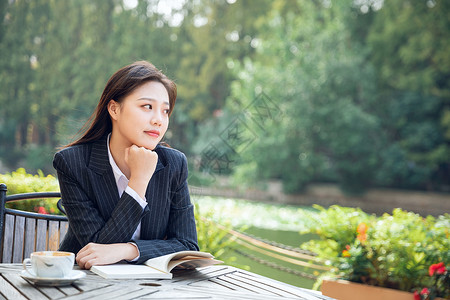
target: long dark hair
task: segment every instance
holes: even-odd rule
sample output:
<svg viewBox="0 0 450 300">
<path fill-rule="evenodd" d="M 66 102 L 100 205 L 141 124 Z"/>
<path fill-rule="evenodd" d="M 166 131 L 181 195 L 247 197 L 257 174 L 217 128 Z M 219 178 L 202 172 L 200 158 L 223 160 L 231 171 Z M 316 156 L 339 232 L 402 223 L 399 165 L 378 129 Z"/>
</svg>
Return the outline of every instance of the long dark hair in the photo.
<svg viewBox="0 0 450 300">
<path fill-rule="evenodd" d="M 137 61 L 120 69 L 110 77 L 104 89 L 96 109 L 89 119 L 81 129 L 80 132 L 84 132 L 80 138 L 73 142 L 63 147 L 63 148 L 75 145 L 86 143 L 97 140 L 112 131 L 112 124 L 107 107 L 111 99 L 121 103 L 123 99 L 137 88 L 143 84 L 150 81 L 156 81 L 162 83 L 165 87 L 168 93 L 169 99 L 169 117 L 171 114 L 176 103 L 177 89 L 175 83 L 165 75 L 152 64 L 146 61 Z"/>
</svg>

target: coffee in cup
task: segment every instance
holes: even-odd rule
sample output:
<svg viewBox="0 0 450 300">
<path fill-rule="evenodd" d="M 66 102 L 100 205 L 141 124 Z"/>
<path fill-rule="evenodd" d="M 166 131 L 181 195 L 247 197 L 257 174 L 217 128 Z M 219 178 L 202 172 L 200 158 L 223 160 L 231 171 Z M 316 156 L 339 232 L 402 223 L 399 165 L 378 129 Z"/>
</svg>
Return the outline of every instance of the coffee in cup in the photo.
<svg viewBox="0 0 450 300">
<path fill-rule="evenodd" d="M 74 261 L 75 257 L 74 253 L 69 252 L 57 251 L 41 251 L 31 253 L 30 258 L 26 258 L 23 262 L 23 266 L 29 273 L 38 277 L 47 278 L 63 278 L 68 276 L 72 271 L 74 265 Z M 27 268 L 27 264 L 31 264 L 31 271 Z"/>
</svg>

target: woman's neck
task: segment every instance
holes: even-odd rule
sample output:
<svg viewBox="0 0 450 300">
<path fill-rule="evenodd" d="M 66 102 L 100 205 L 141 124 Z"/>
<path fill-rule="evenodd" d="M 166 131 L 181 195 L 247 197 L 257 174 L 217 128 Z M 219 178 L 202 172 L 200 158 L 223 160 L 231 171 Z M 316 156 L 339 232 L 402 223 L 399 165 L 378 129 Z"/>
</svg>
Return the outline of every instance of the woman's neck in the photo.
<svg viewBox="0 0 450 300">
<path fill-rule="evenodd" d="M 112 133 L 110 139 L 109 145 L 111 154 L 115 162 L 124 175 L 129 179 L 130 177 L 130 171 L 125 159 L 126 148 L 127 148 L 132 145 L 125 145 L 125 143 L 121 142 L 119 138 Z"/>
</svg>

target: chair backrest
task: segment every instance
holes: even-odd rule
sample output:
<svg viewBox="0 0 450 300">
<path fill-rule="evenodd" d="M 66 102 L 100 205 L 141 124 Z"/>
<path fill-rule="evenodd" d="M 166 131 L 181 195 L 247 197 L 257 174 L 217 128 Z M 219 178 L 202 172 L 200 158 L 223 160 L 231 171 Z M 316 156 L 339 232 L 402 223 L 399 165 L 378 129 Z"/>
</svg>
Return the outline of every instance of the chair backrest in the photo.
<svg viewBox="0 0 450 300">
<path fill-rule="evenodd" d="M 10 201 L 34 199 L 59 198 L 61 197 L 59 192 L 47 192 L 27 193 L 11 195 L 6 196 L 7 188 L 5 184 L 0 184 L 0 232 L 1 236 L 0 263 L 20 263 L 25 258 L 29 257 L 32 252 L 50 250 L 57 250 L 61 241 L 67 232 L 68 224 L 67 216 L 43 214 L 23 211 L 14 209 L 6 208 L 5 204 Z M 60 199 L 57 207 L 64 212 L 60 204 Z"/>
</svg>

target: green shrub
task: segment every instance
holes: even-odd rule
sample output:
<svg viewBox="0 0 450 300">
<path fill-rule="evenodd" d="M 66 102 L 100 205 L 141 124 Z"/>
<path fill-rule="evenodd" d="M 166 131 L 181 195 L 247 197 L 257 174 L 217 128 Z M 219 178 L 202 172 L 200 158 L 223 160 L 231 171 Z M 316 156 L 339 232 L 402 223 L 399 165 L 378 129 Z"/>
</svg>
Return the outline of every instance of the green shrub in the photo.
<svg viewBox="0 0 450 300">
<path fill-rule="evenodd" d="M 15 171 L 5 174 L 0 174 L 0 183 L 5 183 L 7 186 L 7 195 L 10 195 L 22 193 L 43 192 L 55 192 L 59 191 L 59 185 L 57 180 L 54 176 L 50 175 L 45 176 L 39 169 L 36 175 L 28 174 L 24 168 L 20 168 Z M 7 207 L 26 211 L 56 214 L 61 214 L 57 208 L 56 204 L 58 199 L 52 198 L 54 199 L 36 199 L 11 202 L 7 204 Z"/>
<path fill-rule="evenodd" d="M 215 256 L 218 259 L 223 261 L 229 265 L 233 265 L 236 259 L 236 257 L 228 255 L 234 250 L 236 245 L 235 238 L 228 233 L 227 229 L 231 229 L 231 225 L 227 224 L 224 226 L 212 221 L 213 213 L 212 211 L 204 212 L 201 214 L 197 203 L 195 203 L 195 217 L 197 229 L 198 243 L 200 251 L 208 252 Z"/>
<path fill-rule="evenodd" d="M 450 243 L 449 239 L 450 215 L 446 214 L 436 218 L 431 216 L 424 218 L 417 214 L 399 209 L 395 209 L 392 214 L 385 214 L 380 217 L 366 214 L 359 209 L 353 208 L 346 208 L 335 205 L 327 209 L 317 205 L 315 206 L 320 213 L 309 215 L 308 229 L 303 233 L 314 233 L 319 236 L 320 240 L 312 240 L 303 244 L 302 247 L 318 254 L 319 258 L 325 259 L 332 268 L 330 272 L 324 275 L 346 280 L 407 291 L 412 291 L 416 287 L 430 286 L 430 278 L 427 271 L 430 265 L 442 262 L 446 265 L 450 265 Z M 316 285 L 320 284 L 320 279 Z"/>
</svg>

